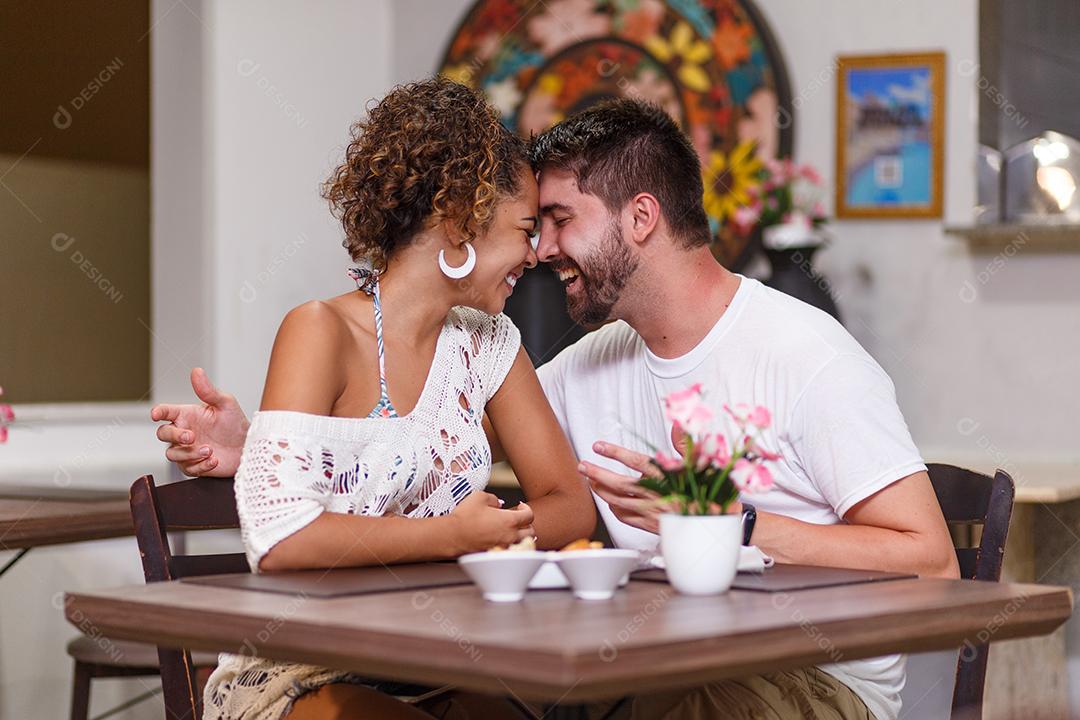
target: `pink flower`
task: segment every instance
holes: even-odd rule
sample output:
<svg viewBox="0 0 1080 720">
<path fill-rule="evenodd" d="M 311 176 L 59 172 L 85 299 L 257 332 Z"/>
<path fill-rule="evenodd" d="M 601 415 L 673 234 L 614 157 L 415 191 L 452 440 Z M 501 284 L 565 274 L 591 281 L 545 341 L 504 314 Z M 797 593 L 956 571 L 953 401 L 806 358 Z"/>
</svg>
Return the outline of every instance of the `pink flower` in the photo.
<svg viewBox="0 0 1080 720">
<path fill-rule="evenodd" d="M 8 426 L 15 418 L 13 410 L 11 406 L 7 404 L 0 404 L 0 444 L 6 443 L 8 436 Z M 3 396 L 3 388 L 0 386 L 0 396 Z"/>
<path fill-rule="evenodd" d="M 786 182 L 795 178 L 794 166 L 790 158 L 785 158 L 781 161 L 782 175 Z"/>
<path fill-rule="evenodd" d="M 764 465 L 740 458 L 736 463 L 731 473 L 731 479 L 738 489 L 742 492 L 753 494 L 765 491 L 771 488 L 773 484 L 773 479 L 771 473 Z"/>
<path fill-rule="evenodd" d="M 733 221 L 737 229 L 740 233 L 745 234 L 756 225 L 760 218 L 760 210 L 750 206 L 740 206 L 733 215 Z"/>
<path fill-rule="evenodd" d="M 714 434 L 710 433 L 701 440 L 698 446 L 701 453 L 701 457 L 698 462 L 702 461 L 706 464 L 711 464 L 719 468 L 725 467 L 730 461 L 730 452 L 728 447 L 727 438 L 722 434 L 716 433 Z"/>
<path fill-rule="evenodd" d="M 724 404 L 724 410 L 733 418 L 741 430 L 747 427 L 745 426 L 751 425 L 759 429 L 766 429 L 771 423 L 771 413 L 766 407 L 759 405 L 752 407 L 745 403 L 737 403 L 734 407 Z"/>
<path fill-rule="evenodd" d="M 747 437 L 745 445 L 747 451 L 758 457 L 766 461 L 775 461 L 780 459 L 781 455 L 765 448 L 756 442 L 753 438 Z"/>
<path fill-rule="evenodd" d="M 701 400 L 701 384 L 697 383 L 684 390 L 672 393 L 665 398 L 666 417 L 690 435 L 698 436 L 713 419 L 713 413 Z"/>
<path fill-rule="evenodd" d="M 805 179 L 816 185 L 822 185 L 822 179 L 820 175 L 810 164 L 801 166 L 798 170 L 798 174 Z"/>
<path fill-rule="evenodd" d="M 658 451 L 656 455 L 655 460 L 662 470 L 669 472 L 676 472 L 682 469 L 684 465 L 683 459 L 669 455 L 662 451 Z"/>
<path fill-rule="evenodd" d="M 750 409 L 748 404 L 743 403 L 739 403 L 733 406 L 726 404 L 722 407 L 735 421 L 740 428 L 744 427 L 747 423 Z"/>
<path fill-rule="evenodd" d="M 753 408 L 748 415 L 749 422 L 760 429 L 765 429 L 771 424 L 771 413 L 766 407 L 759 405 Z"/>
<path fill-rule="evenodd" d="M 783 221 L 785 223 L 801 226 L 806 228 L 810 228 L 812 224 L 810 219 L 806 214 L 799 210 L 794 210 L 784 215 Z"/>
</svg>

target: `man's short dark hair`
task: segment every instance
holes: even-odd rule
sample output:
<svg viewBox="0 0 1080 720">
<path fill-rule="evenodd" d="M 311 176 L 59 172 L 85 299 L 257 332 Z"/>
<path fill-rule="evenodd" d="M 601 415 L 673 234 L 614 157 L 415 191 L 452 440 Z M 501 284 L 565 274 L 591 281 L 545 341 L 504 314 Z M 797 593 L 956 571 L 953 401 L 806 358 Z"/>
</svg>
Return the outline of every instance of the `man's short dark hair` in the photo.
<svg viewBox="0 0 1080 720">
<path fill-rule="evenodd" d="M 553 167 L 573 173 L 581 191 L 599 197 L 612 212 L 619 211 L 636 193 L 647 192 L 658 198 L 662 214 L 675 237 L 688 247 L 707 245 L 712 239 L 703 203 L 703 186 L 700 161 L 689 139 L 670 116 L 657 106 L 639 100 L 620 99 L 603 102 L 566 119 L 534 138 L 530 145 L 530 157 L 535 170 Z"/>
</svg>

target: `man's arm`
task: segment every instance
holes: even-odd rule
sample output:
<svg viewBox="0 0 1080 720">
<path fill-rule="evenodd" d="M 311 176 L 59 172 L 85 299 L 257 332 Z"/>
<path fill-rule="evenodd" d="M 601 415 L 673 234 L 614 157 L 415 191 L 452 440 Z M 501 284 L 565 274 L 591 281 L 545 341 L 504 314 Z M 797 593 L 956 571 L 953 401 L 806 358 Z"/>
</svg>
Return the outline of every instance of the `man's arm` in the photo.
<svg viewBox="0 0 1080 720">
<path fill-rule="evenodd" d="M 151 409 L 151 420 L 167 422 L 157 428 L 157 438 L 168 445 L 165 453 L 168 460 L 177 463 L 183 472 L 190 476 L 232 477 L 238 467 L 249 425 L 248 420 L 233 395 L 221 391 L 213 385 L 202 368 L 194 368 L 191 372 L 191 386 L 202 404 L 158 404 Z"/>
<path fill-rule="evenodd" d="M 949 533 L 927 473 L 921 471 L 898 480 L 852 507 L 843 518 L 846 524 L 816 525 L 773 513 L 758 512 L 752 541 L 779 562 L 914 573 L 926 577 L 959 578 L 959 566 Z"/>
<path fill-rule="evenodd" d="M 922 471 L 898 480 L 853 506 L 844 517 L 844 524 L 819 525 L 759 510 L 751 541 L 778 562 L 914 573 L 923 576 L 959 578 L 959 567 L 947 528 L 927 473 Z M 637 477 L 616 473 L 584 461 L 579 467 L 621 522 L 652 532 L 658 532 L 660 514 L 665 510 L 637 483 Z M 598 454 L 617 461 L 641 473 L 652 472 L 648 456 L 608 443 L 597 443 L 593 448 Z M 741 513 L 741 505 L 735 505 L 730 510 Z"/>
</svg>

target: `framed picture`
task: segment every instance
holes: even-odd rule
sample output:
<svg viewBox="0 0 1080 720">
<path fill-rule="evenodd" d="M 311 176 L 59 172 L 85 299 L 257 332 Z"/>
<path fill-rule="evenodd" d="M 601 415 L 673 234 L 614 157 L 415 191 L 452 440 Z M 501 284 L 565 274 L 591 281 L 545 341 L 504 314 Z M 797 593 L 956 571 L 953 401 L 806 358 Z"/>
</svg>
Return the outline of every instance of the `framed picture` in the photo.
<svg viewBox="0 0 1080 720">
<path fill-rule="evenodd" d="M 918 54 L 838 57 L 836 164 L 836 216 L 844 218 L 942 217 L 944 98 L 944 53 Z"/>
</svg>

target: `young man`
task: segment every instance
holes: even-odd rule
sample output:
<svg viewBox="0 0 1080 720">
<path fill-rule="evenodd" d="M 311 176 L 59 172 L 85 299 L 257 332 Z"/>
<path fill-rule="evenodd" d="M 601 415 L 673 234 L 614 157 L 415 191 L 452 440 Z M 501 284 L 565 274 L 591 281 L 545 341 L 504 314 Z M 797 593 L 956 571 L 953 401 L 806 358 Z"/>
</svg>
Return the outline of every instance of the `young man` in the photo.
<svg viewBox="0 0 1080 720">
<path fill-rule="evenodd" d="M 650 105 L 624 100 L 601 104 L 565 120 L 534 140 L 534 165 L 540 178 L 541 233 L 538 254 L 564 280 L 571 317 L 586 326 L 604 325 L 537 370 L 544 390 L 589 479 L 601 514 L 615 543 L 621 547 L 655 548 L 659 509 L 635 483 L 646 466 L 645 446 L 666 447 L 677 441 L 662 413 L 661 397 L 700 382 L 711 405 L 744 403 L 767 406 L 774 418 L 762 441 L 783 456 L 772 468 L 776 486 L 769 492 L 743 498 L 743 509 L 756 515 L 749 541 L 781 562 L 912 572 L 927 576 L 959 576 L 949 535 L 924 466 L 897 406 L 893 385 L 882 369 L 833 318 L 801 302 L 723 268 L 711 255 L 699 161 L 690 143 L 670 117 Z M 894 655 L 710 684 L 697 690 L 640 697 L 621 707 L 619 717 L 762 717 L 897 718 L 904 679 L 904 657 Z M 247 420 L 231 398 L 214 390 L 204 375 L 194 374 L 193 384 L 206 405 L 154 408 L 154 418 L 174 421 L 159 428 L 159 438 L 172 444 L 166 454 L 191 473 L 230 475 L 238 462 Z M 493 456 L 499 456 L 498 440 L 492 436 Z"/>
</svg>

